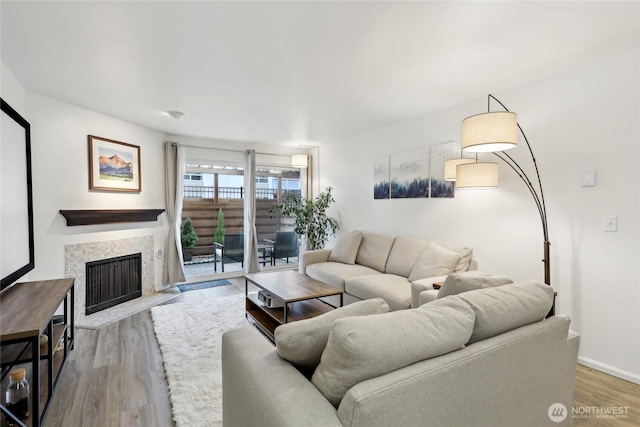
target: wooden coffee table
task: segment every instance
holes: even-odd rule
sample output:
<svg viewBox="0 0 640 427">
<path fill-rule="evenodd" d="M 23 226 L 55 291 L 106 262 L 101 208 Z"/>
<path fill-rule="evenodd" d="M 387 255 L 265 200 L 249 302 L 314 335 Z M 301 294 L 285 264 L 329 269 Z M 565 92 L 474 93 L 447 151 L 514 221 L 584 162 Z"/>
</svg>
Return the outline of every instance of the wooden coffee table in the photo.
<svg viewBox="0 0 640 427">
<path fill-rule="evenodd" d="M 273 340 L 275 328 L 285 323 L 311 318 L 334 309 L 331 305 L 321 301 L 318 298 L 336 295 L 340 295 L 340 307 L 343 303 L 343 290 L 333 287 L 292 270 L 246 274 L 245 278 L 246 316 L 260 330 Z M 258 298 L 258 291 L 249 292 L 249 283 L 284 301 L 283 307 L 277 308 L 266 307 Z"/>
</svg>

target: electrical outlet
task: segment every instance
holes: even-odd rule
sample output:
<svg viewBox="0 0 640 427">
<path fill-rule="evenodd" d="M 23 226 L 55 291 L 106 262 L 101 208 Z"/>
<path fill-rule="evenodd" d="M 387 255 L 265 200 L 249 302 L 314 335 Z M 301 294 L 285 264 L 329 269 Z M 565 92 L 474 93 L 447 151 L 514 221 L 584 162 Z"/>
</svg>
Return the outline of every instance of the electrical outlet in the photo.
<svg viewBox="0 0 640 427">
<path fill-rule="evenodd" d="M 609 215 L 603 217 L 604 231 L 607 232 L 617 232 L 617 216 Z"/>
</svg>

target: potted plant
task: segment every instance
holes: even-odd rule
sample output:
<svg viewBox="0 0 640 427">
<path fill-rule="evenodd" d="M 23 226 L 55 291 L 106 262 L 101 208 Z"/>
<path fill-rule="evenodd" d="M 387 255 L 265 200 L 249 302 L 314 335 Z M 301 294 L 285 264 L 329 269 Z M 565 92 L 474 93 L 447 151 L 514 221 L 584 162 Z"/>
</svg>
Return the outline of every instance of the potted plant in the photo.
<svg viewBox="0 0 640 427">
<path fill-rule="evenodd" d="M 326 210 L 334 200 L 331 194 L 332 187 L 327 187 L 325 192 L 319 194 L 317 198 L 313 199 L 301 198 L 294 194 L 288 195 L 282 203 L 272 206 L 269 210 L 270 215 L 278 214 L 295 218 L 294 227 L 294 232 L 303 238 L 307 250 L 322 249 L 328 240 L 329 235 L 334 235 L 339 227 L 338 223 L 334 218 L 330 217 L 326 214 Z"/>
<path fill-rule="evenodd" d="M 217 224 L 216 230 L 214 236 L 214 240 L 215 242 L 220 244 L 224 244 L 225 227 L 224 226 L 224 215 L 222 209 L 219 209 L 218 213 Z"/>
<path fill-rule="evenodd" d="M 183 221 L 181 229 L 181 242 L 183 254 L 183 261 L 191 261 L 193 256 L 193 248 L 197 245 L 198 237 L 196 232 L 193 226 L 190 216 Z"/>
</svg>

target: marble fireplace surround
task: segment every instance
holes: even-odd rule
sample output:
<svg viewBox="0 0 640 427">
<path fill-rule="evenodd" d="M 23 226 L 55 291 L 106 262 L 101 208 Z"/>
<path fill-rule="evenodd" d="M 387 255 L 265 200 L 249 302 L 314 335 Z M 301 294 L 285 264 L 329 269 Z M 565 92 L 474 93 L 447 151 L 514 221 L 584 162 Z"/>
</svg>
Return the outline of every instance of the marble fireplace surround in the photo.
<svg viewBox="0 0 640 427">
<path fill-rule="evenodd" d="M 155 274 L 154 239 L 152 235 L 146 236 L 94 242 L 65 245 L 65 277 L 75 277 L 75 325 L 82 328 L 98 328 L 138 312 L 175 297 L 179 295 L 179 291 L 171 291 L 155 292 L 154 280 Z M 129 255 L 141 252 L 142 268 L 142 296 L 137 298 L 90 315 L 85 315 L 86 301 L 86 263 L 121 256 Z"/>
</svg>

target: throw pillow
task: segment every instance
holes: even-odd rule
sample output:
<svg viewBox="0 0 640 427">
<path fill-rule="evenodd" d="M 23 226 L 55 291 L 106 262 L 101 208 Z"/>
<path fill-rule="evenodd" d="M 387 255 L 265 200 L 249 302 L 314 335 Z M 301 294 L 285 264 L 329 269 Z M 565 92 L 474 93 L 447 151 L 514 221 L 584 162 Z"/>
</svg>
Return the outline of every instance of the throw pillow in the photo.
<svg viewBox="0 0 640 427">
<path fill-rule="evenodd" d="M 354 264 L 360 244 L 362 240 L 362 233 L 358 231 L 353 231 L 351 232 L 345 232 L 339 235 L 334 247 L 331 251 L 328 260 L 331 261 L 347 264 Z"/>
<path fill-rule="evenodd" d="M 426 304 L 425 308 L 401 310 L 389 313 L 357 317 L 348 317 L 334 321 L 326 347 L 321 357 L 321 361 L 312 377 L 312 382 L 336 408 L 345 394 L 351 387 L 361 382 L 396 370 L 420 361 L 463 348 L 471 335 L 474 323 L 474 313 L 468 305 L 460 301 L 448 301 L 440 304 Z"/>
<path fill-rule="evenodd" d="M 554 291 L 551 286 L 537 282 L 531 281 L 517 284 L 513 284 L 467 292 L 449 298 L 458 298 L 470 305 L 475 314 L 475 325 L 469 344 L 489 338 L 503 333 L 544 319 L 552 306 L 554 298 Z"/>
<path fill-rule="evenodd" d="M 468 271 L 469 269 L 473 254 L 473 249 L 471 248 L 466 247 L 462 248 L 452 249 L 461 255 L 461 258 L 458 264 L 454 270 L 454 272 L 459 272 Z"/>
<path fill-rule="evenodd" d="M 356 261 L 357 264 L 366 266 L 377 270 L 381 272 L 385 272 L 385 268 L 389 254 L 394 243 L 395 236 L 369 232 L 363 232 L 363 238 L 357 254 Z"/>
<path fill-rule="evenodd" d="M 408 279 L 410 282 L 426 278 L 444 275 L 452 273 L 462 257 L 457 253 L 447 249 L 435 243 L 431 242 L 422 253 L 418 259 L 411 272 Z"/>
<path fill-rule="evenodd" d="M 500 275 L 475 276 L 460 274 L 450 274 L 443 283 L 437 295 L 437 299 L 445 297 L 445 296 L 454 295 L 464 292 L 491 287 L 514 283 L 509 277 Z"/>
<path fill-rule="evenodd" d="M 454 270 L 457 274 L 459 272 L 468 271 L 473 257 L 473 249 L 469 247 L 464 247 L 453 245 L 450 242 L 436 241 L 434 242 L 438 244 L 443 247 L 459 254 L 461 258 L 458 263 Z"/>
<path fill-rule="evenodd" d="M 361 316 L 388 312 L 389 308 L 386 302 L 381 298 L 368 299 L 370 300 L 359 301 L 312 318 L 295 322 L 287 323 L 277 327 L 274 332 L 277 351 L 282 358 L 306 370 L 314 370 L 320 361 L 321 355 L 325 348 L 332 325 L 335 320 L 348 316 Z"/>
<path fill-rule="evenodd" d="M 423 251 L 424 251 L 431 241 L 422 238 L 406 236 L 397 236 L 394 242 L 386 264 L 386 273 L 398 275 L 406 278 L 410 275 L 413 267 Z"/>
</svg>

